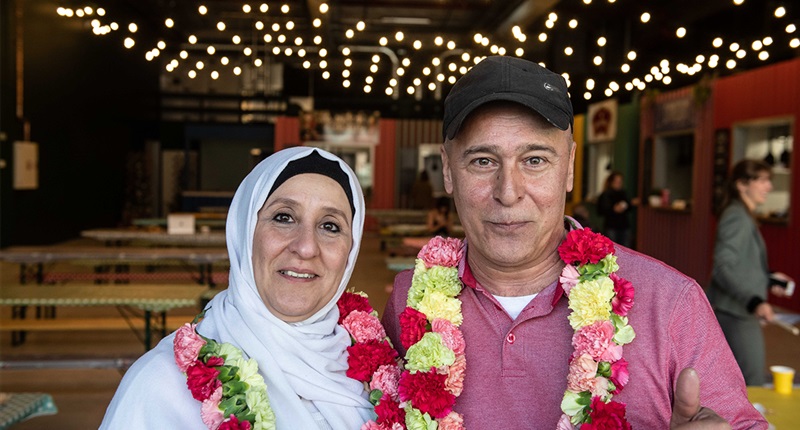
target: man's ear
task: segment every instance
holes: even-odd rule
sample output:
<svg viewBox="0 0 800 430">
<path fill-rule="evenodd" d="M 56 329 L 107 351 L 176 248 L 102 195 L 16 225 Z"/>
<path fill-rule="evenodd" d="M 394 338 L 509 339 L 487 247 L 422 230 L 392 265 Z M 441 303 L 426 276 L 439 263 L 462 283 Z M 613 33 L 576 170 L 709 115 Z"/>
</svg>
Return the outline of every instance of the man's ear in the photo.
<svg viewBox="0 0 800 430">
<path fill-rule="evenodd" d="M 443 144 L 440 149 L 440 151 L 442 162 L 442 170 L 444 182 L 444 188 L 447 193 L 452 195 L 453 187 L 451 175 L 451 171 L 449 159 L 446 148 L 445 148 L 447 144 Z"/>
<path fill-rule="evenodd" d="M 574 178 L 575 162 L 575 158 L 577 143 L 572 140 L 569 160 L 569 167 L 567 179 L 566 190 L 567 192 L 571 192 L 574 187 Z"/>
</svg>

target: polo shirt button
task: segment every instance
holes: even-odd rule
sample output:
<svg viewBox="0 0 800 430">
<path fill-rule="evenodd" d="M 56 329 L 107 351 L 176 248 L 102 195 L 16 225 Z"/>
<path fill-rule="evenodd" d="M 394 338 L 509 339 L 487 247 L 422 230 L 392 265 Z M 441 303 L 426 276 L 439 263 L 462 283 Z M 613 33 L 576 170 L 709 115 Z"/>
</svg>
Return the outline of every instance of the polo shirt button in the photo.
<svg viewBox="0 0 800 430">
<path fill-rule="evenodd" d="M 509 333 L 506 339 L 509 344 L 513 344 L 515 341 L 515 336 L 513 333 Z"/>
</svg>

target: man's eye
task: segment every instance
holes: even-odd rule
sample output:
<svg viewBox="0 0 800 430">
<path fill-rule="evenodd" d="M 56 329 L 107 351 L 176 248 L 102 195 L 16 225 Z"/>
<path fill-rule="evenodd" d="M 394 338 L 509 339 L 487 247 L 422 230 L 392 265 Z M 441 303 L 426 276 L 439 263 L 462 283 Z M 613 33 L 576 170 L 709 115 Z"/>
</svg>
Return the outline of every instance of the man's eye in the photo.
<svg viewBox="0 0 800 430">
<path fill-rule="evenodd" d="M 537 157 L 531 157 L 528 159 L 528 163 L 532 165 L 540 165 L 544 163 L 546 161 L 541 157 Z"/>
<path fill-rule="evenodd" d="M 487 158 L 478 158 L 474 160 L 473 163 L 479 166 L 488 166 L 491 164 L 491 160 Z"/>
<path fill-rule="evenodd" d="M 341 230 L 338 224 L 331 222 L 326 222 L 322 224 L 322 228 L 328 231 L 336 233 L 340 232 Z"/>
</svg>

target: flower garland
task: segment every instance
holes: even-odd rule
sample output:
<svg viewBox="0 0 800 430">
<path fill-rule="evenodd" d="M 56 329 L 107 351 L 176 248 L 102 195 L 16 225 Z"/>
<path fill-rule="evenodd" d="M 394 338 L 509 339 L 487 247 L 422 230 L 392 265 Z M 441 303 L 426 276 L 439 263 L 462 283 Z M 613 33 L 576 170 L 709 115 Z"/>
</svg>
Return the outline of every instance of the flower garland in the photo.
<svg viewBox="0 0 800 430">
<path fill-rule="evenodd" d="M 176 363 L 181 371 L 187 375 L 187 385 L 195 399 L 201 402 L 201 418 L 210 430 L 275 430 L 275 416 L 270 406 L 267 393 L 267 388 L 263 378 L 258 372 L 257 362 L 252 358 L 245 360 L 241 351 L 230 343 L 220 343 L 200 335 L 196 331 L 197 322 L 204 316 L 205 310 L 191 323 L 187 323 L 177 330 L 174 340 L 174 354 Z"/>
<path fill-rule="evenodd" d="M 187 323 L 178 330 L 174 342 L 175 360 L 180 370 L 187 375 L 187 385 L 195 399 L 202 402 L 201 413 L 203 421 L 210 430 L 275 430 L 275 416 L 270 406 L 264 381 L 253 358 L 244 361 L 241 350 L 228 343 L 220 343 L 200 335 L 196 331 L 197 322 L 203 317 L 204 311 L 191 323 Z M 399 403 L 397 387 L 401 372 L 399 358 L 378 318 L 378 314 L 370 305 L 366 294 L 345 292 L 336 304 L 340 312 L 339 323 L 350 335 L 352 345 L 347 347 L 348 355 L 348 365 L 347 376 L 364 383 L 366 391 L 370 393 L 370 401 L 374 406 L 378 421 L 370 421 L 361 428 L 365 430 L 404 430 L 405 412 Z"/>
<path fill-rule="evenodd" d="M 560 283 L 569 299 L 568 306 L 572 311 L 568 318 L 575 332 L 572 341 L 575 350 L 571 356 L 567 386 L 561 406 L 563 413 L 557 429 L 574 429 L 573 425 L 581 425 L 582 430 L 605 428 L 631 429 L 625 417 L 625 404 L 611 400 L 628 382 L 627 362 L 622 358 L 622 345 L 630 343 L 636 335 L 628 323 L 627 314 L 633 304 L 634 291 L 631 283 L 615 274 L 618 269 L 613 241 L 588 229 L 572 229 L 557 250 L 566 265 L 560 277 Z M 398 383 L 400 406 L 405 408 L 407 428 L 424 429 L 437 425 L 440 430 L 463 430 L 463 416 L 451 410 L 462 390 L 466 364 L 464 339 L 459 327 L 463 318 L 459 298 L 462 286 L 457 273 L 457 266 L 462 257 L 462 244 L 460 240 L 435 237 L 418 253 L 406 308 L 400 315 L 400 341 L 406 349 L 405 368 Z"/>
<path fill-rule="evenodd" d="M 465 342 L 459 327 L 462 323 L 461 302 L 457 297 L 461 293 L 462 285 L 458 277 L 457 266 L 462 256 L 462 243 L 459 239 L 435 237 L 421 249 L 416 260 L 412 284 L 408 294 L 407 306 L 399 317 L 401 330 L 400 341 L 406 350 L 405 367 L 398 381 L 398 396 L 405 413 L 405 423 L 408 429 L 423 429 L 456 430 L 463 429 L 463 417 L 453 410 L 456 399 L 462 392 L 466 367 Z"/>
<path fill-rule="evenodd" d="M 370 305 L 366 294 L 362 292 L 345 292 L 337 303 L 340 314 L 339 323 L 351 336 L 351 346 L 347 347 L 348 355 L 348 365 L 347 376 L 362 382 L 377 415 L 376 420 L 365 423 L 360 429 L 364 430 L 404 430 L 405 412 L 400 405 L 397 388 L 401 370 L 398 354 L 392 345 L 379 319 L 377 313 Z"/>
<path fill-rule="evenodd" d="M 572 311 L 568 317 L 570 324 L 575 331 L 572 340 L 574 351 L 570 358 L 567 386 L 560 406 L 564 413 L 558 424 L 557 429 L 572 429 L 574 425 L 581 425 L 582 430 L 614 428 L 625 429 L 631 428 L 625 417 L 626 404 L 611 400 L 614 395 L 619 393 L 628 382 L 627 362 L 622 356 L 623 345 L 630 343 L 635 337 L 634 329 L 628 324 L 627 315 L 633 304 L 634 290 L 630 282 L 615 274 L 618 269 L 613 242 L 602 235 L 585 228 L 571 230 L 558 249 L 560 257 L 566 264 L 560 276 L 560 283 L 568 298 L 568 307 Z"/>
</svg>

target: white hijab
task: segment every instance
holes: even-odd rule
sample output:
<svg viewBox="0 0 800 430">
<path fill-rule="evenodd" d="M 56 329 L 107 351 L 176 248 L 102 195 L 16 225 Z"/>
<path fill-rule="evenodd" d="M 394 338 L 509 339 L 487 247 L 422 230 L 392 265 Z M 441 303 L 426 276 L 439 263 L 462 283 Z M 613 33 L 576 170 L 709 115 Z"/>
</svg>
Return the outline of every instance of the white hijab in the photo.
<svg viewBox="0 0 800 430">
<path fill-rule="evenodd" d="M 204 319 L 196 329 L 201 335 L 235 345 L 257 361 L 268 388 L 269 399 L 276 416 L 278 429 L 298 428 L 305 429 L 319 428 L 321 417 L 332 429 L 357 429 L 374 415 L 362 383 L 346 376 L 347 364 L 346 347 L 350 345 L 350 336 L 338 324 L 339 312 L 336 303 L 345 290 L 354 268 L 361 242 L 365 213 L 363 195 L 355 174 L 342 160 L 323 150 L 305 147 L 295 147 L 278 152 L 259 163 L 240 185 L 234 196 L 227 218 L 226 235 L 230 264 L 229 287 L 210 302 Z M 253 239 L 259 211 L 265 202 L 276 179 L 289 162 L 309 155 L 314 150 L 325 158 L 336 161 L 348 177 L 355 210 L 352 229 L 352 245 L 343 277 L 334 298 L 311 317 L 299 323 L 286 323 L 267 310 L 257 291 L 252 264 Z M 309 410 L 309 401 L 319 413 Z"/>
</svg>

